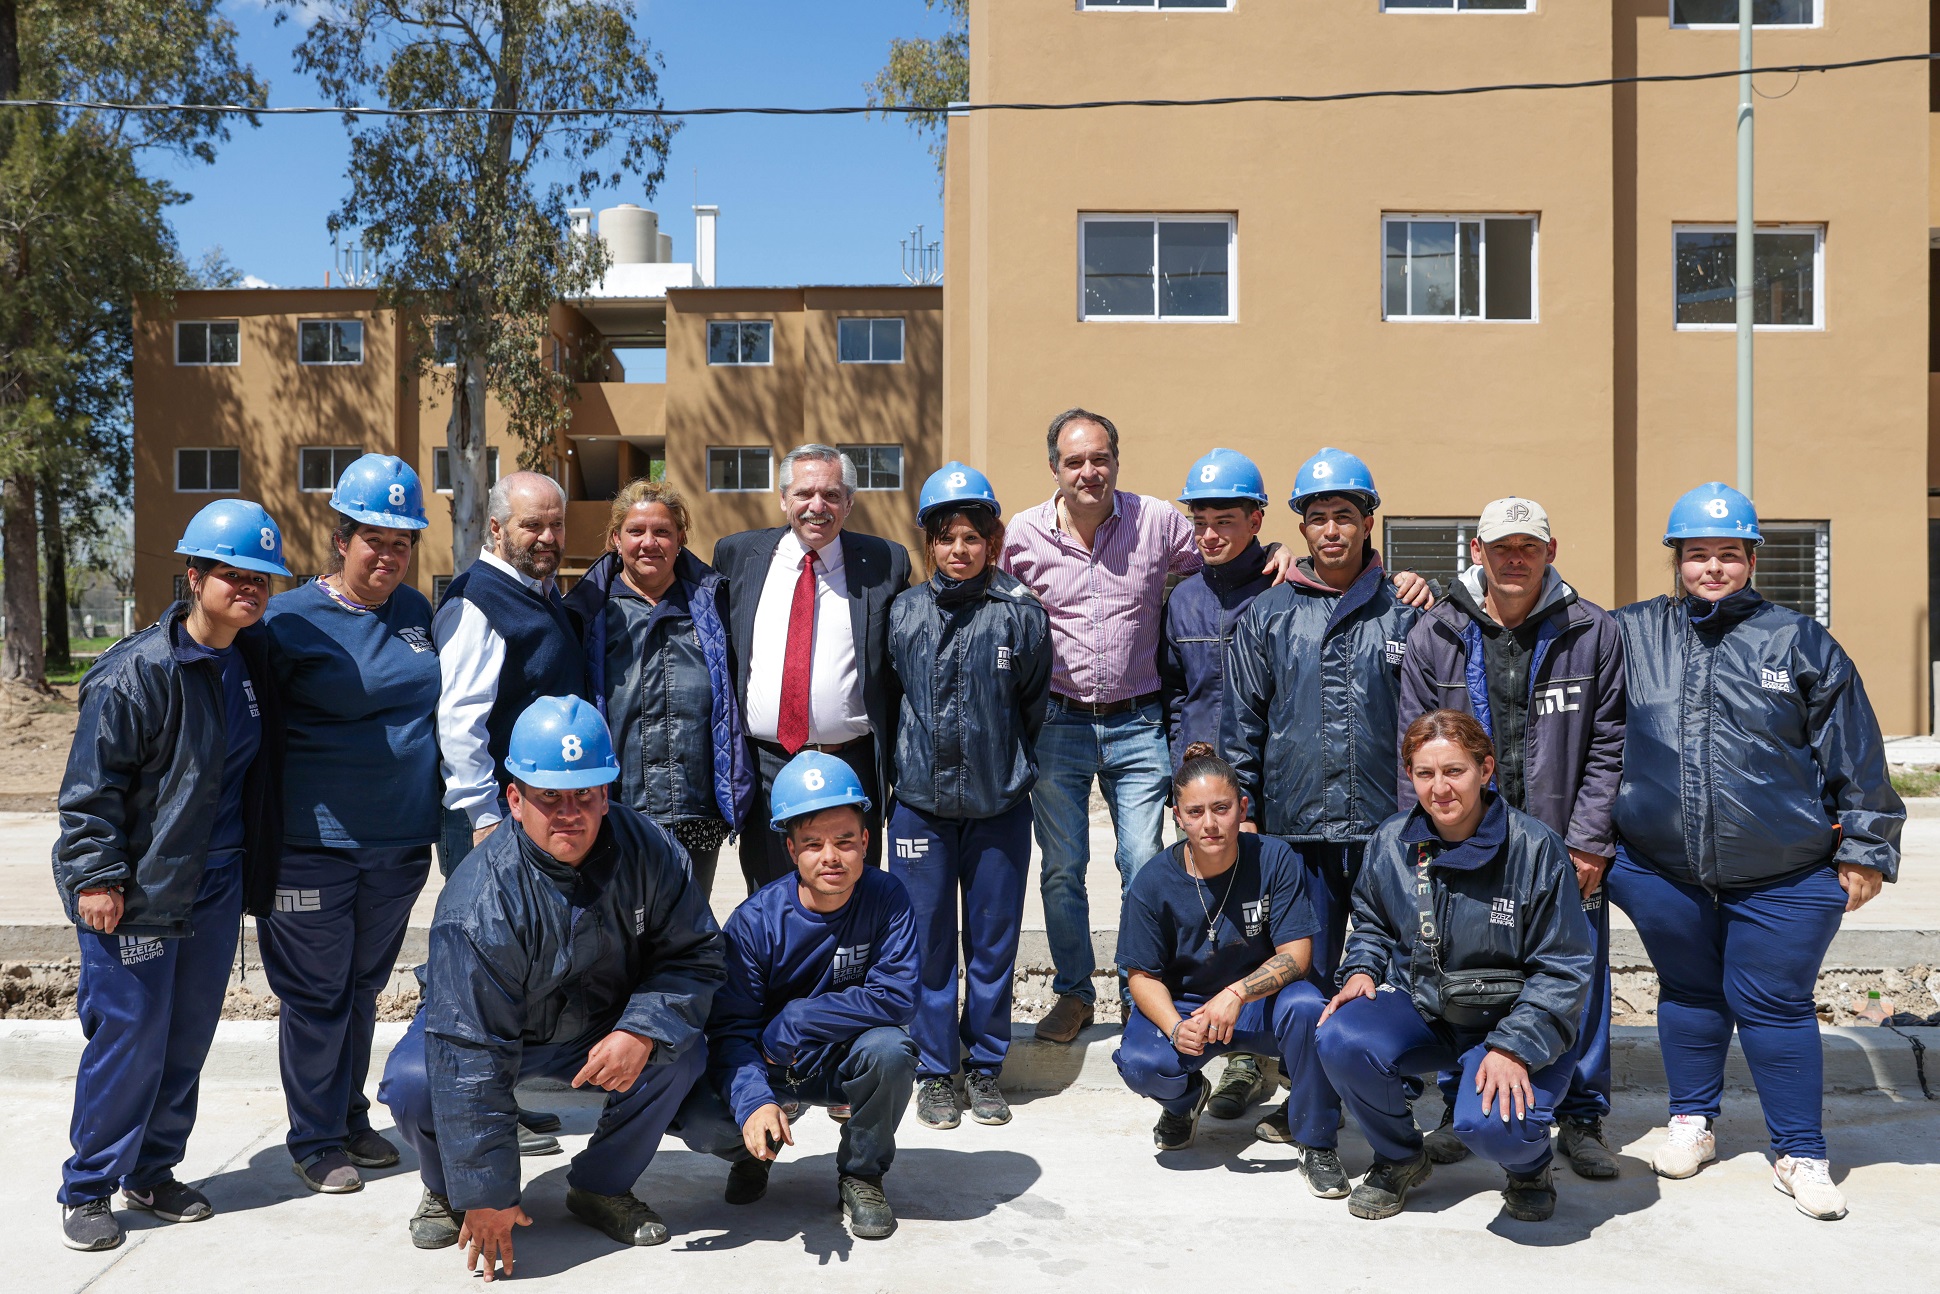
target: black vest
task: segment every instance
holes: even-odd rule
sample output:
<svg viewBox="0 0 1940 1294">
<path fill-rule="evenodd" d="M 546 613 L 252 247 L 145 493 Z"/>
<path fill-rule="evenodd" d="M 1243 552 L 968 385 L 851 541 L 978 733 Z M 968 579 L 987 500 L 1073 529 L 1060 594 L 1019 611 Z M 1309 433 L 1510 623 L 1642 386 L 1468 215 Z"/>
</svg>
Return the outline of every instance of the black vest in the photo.
<svg viewBox="0 0 1940 1294">
<path fill-rule="evenodd" d="M 462 598 L 477 607 L 503 639 L 506 652 L 492 709 L 487 716 L 488 745 L 502 787 L 509 781 L 503 768 L 513 727 L 524 710 L 540 696 L 586 695 L 584 660 L 577 627 L 556 591 L 541 595 L 481 559 L 451 581 L 440 604 Z"/>
</svg>

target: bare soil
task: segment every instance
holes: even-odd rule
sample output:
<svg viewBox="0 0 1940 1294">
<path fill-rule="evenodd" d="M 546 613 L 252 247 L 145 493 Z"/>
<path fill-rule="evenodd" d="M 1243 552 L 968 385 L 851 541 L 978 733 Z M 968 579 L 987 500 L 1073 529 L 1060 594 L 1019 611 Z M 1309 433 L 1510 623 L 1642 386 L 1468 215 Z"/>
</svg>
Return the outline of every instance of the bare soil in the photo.
<svg viewBox="0 0 1940 1294">
<path fill-rule="evenodd" d="M 76 724 L 75 685 L 59 686 L 44 694 L 13 686 L 0 686 L 0 810 L 52 810 L 65 767 Z"/>
<path fill-rule="evenodd" d="M 71 962 L 36 964 L 13 962 L 0 965 L 0 1018 L 27 1019 L 74 1019 L 79 966 Z M 225 998 L 222 1018 L 232 1020 L 265 1020 L 278 1018 L 281 1003 L 272 995 L 232 981 Z M 377 1003 L 377 1019 L 388 1022 L 408 1022 L 417 1011 L 420 996 L 414 986 L 380 994 Z"/>
</svg>

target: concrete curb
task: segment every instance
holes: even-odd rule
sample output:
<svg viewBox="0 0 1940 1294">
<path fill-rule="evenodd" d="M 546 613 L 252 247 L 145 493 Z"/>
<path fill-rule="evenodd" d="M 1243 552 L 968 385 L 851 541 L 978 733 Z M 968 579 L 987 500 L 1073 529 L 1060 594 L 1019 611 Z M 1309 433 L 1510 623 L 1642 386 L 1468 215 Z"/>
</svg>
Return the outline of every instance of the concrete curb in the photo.
<svg viewBox="0 0 1940 1294">
<path fill-rule="evenodd" d="M 1821 1028 L 1827 1094 L 1882 1094 L 1909 1101 L 1940 1099 L 1940 1028 Z M 1092 1025 L 1071 1046 L 1038 1042 L 1030 1025 L 1016 1025 L 1002 1076 L 1004 1090 L 1019 1093 L 1052 1093 L 1067 1090 L 1117 1090 L 1123 1086 L 1112 1059 L 1120 1030 L 1114 1025 Z M 72 1083 L 84 1043 L 78 1021 L 0 1020 L 0 1081 Z M 278 1085 L 277 1024 L 273 1021 L 222 1021 L 205 1066 L 203 1080 L 210 1085 L 268 1088 Z M 1613 1086 L 1618 1090 L 1663 1090 L 1664 1073 L 1656 1029 L 1645 1027 L 1613 1028 Z M 378 1024 L 370 1063 L 373 1076 L 381 1075 L 388 1053 L 405 1031 L 403 1023 Z M 1728 1087 L 1751 1088 L 1751 1074 L 1734 1039 L 1725 1075 Z"/>
</svg>

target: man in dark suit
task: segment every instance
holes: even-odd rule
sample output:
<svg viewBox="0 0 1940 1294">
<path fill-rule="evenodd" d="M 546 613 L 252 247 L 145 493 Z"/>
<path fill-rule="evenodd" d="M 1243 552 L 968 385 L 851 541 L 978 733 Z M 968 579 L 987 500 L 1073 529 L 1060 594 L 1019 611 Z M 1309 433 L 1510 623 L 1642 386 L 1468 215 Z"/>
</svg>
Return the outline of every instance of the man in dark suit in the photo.
<svg viewBox="0 0 1940 1294">
<path fill-rule="evenodd" d="M 740 839 L 740 859 L 750 892 L 794 870 L 782 836 L 767 829 L 768 797 L 774 776 L 800 750 L 811 747 L 845 760 L 870 792 L 868 863 L 880 867 L 883 814 L 889 787 L 900 688 L 888 661 L 889 606 L 910 583 L 911 561 L 904 546 L 877 537 L 843 531 L 857 489 L 854 464 L 832 447 L 811 443 L 794 449 L 782 460 L 779 479 L 786 526 L 725 536 L 714 548 L 713 564 L 728 580 L 730 624 L 740 698 L 757 765 L 757 800 Z"/>
</svg>

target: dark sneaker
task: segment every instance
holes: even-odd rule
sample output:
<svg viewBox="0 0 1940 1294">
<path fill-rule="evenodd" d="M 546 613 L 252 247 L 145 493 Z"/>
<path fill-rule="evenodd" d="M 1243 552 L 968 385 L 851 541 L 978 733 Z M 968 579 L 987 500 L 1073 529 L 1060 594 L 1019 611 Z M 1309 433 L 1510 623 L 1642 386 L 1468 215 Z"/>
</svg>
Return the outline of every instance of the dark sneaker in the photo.
<svg viewBox="0 0 1940 1294">
<path fill-rule="evenodd" d="M 1040 1041 L 1062 1044 L 1072 1043 L 1094 1018 L 1094 1008 L 1092 1004 L 1072 994 L 1062 994 L 1051 1010 L 1036 1026 L 1035 1037 Z"/>
<path fill-rule="evenodd" d="M 1406 1161 L 1375 1160 L 1362 1183 L 1353 1189 L 1348 1206 L 1350 1213 L 1363 1219 L 1382 1219 L 1392 1217 L 1402 1211 L 1408 1192 L 1429 1178 L 1433 1165 L 1428 1155 L 1424 1153 Z"/>
<path fill-rule="evenodd" d="M 736 1206 L 751 1204 L 761 1199 L 767 1190 L 772 1161 L 750 1157 L 734 1162 L 730 1170 L 725 1191 L 725 1202 Z"/>
<path fill-rule="evenodd" d="M 521 1123 L 517 1129 L 518 1152 L 521 1157 L 545 1156 L 561 1153 L 561 1144 L 555 1136 L 533 1130 Z"/>
<path fill-rule="evenodd" d="M 607 1235 L 618 1243 L 640 1247 L 652 1247 L 667 1242 L 670 1237 L 669 1229 L 659 1214 L 629 1191 L 616 1195 L 603 1195 L 569 1186 L 566 1195 L 566 1203 L 569 1213 Z"/>
<path fill-rule="evenodd" d="M 852 1116 L 852 1107 L 848 1104 L 840 1104 L 826 1107 L 828 1116 L 831 1120 L 840 1124 L 848 1122 Z"/>
<path fill-rule="evenodd" d="M 400 1154 L 395 1145 L 373 1130 L 367 1128 L 350 1134 L 344 1146 L 346 1156 L 352 1164 L 360 1168 L 384 1168 L 397 1165 L 400 1161 Z"/>
<path fill-rule="evenodd" d="M 1275 1144 L 1293 1144 L 1286 1104 L 1281 1106 L 1264 1114 L 1256 1124 L 1254 1132 L 1257 1139 Z"/>
<path fill-rule="evenodd" d="M 987 1071 L 967 1070 L 965 1074 L 965 1087 L 971 1116 L 974 1121 L 987 1125 L 1004 1125 L 1012 1120 L 1011 1108 L 999 1088 L 997 1073 Z"/>
<path fill-rule="evenodd" d="M 882 1189 L 880 1176 L 868 1177 L 842 1174 L 839 1181 L 839 1199 L 841 1211 L 853 1237 L 863 1239 L 879 1239 L 888 1237 L 896 1228 L 896 1220 Z"/>
<path fill-rule="evenodd" d="M 1566 1161 L 1577 1176 L 1588 1179 L 1607 1179 L 1617 1177 L 1619 1170 L 1618 1160 L 1605 1141 L 1601 1119 L 1581 1120 L 1565 1119 L 1560 1129 L 1555 1152 Z"/>
<path fill-rule="evenodd" d="M 1431 1161 L 1437 1164 L 1452 1164 L 1468 1157 L 1470 1151 L 1453 1130 L 1454 1108 L 1452 1104 L 1445 1104 L 1440 1122 L 1435 1129 L 1425 1134 L 1423 1140 L 1423 1149 Z"/>
<path fill-rule="evenodd" d="M 62 1206 L 63 1230 L 62 1243 L 68 1248 L 79 1251 L 100 1251 L 119 1247 L 123 1241 L 123 1231 L 113 1215 L 111 1197 L 100 1197 L 72 1207 Z"/>
<path fill-rule="evenodd" d="M 523 1107 L 516 1107 L 518 1123 L 534 1132 L 551 1134 L 560 1131 L 563 1125 L 560 1116 L 548 1111 L 529 1110 Z"/>
<path fill-rule="evenodd" d="M 1557 1196 L 1553 1183 L 1552 1166 L 1546 1163 L 1539 1171 L 1526 1177 L 1509 1174 L 1504 1192 L 1504 1212 L 1514 1220 L 1529 1222 L 1549 1221 L 1555 1211 Z"/>
<path fill-rule="evenodd" d="M 1231 1120 L 1241 1118 L 1249 1107 L 1272 1093 L 1276 1085 L 1263 1069 L 1257 1057 L 1247 1054 L 1235 1054 L 1229 1058 L 1207 1105 L 1207 1113 L 1216 1119 Z"/>
<path fill-rule="evenodd" d="M 330 1194 L 346 1194 L 361 1190 L 363 1184 L 355 1166 L 342 1148 L 331 1148 L 292 1165 L 294 1172 L 308 1189 L 314 1192 Z"/>
<path fill-rule="evenodd" d="M 213 1215 L 213 1207 L 201 1192 L 170 1177 L 142 1192 L 125 1186 L 121 1192 L 126 1206 L 131 1209 L 150 1213 L 172 1223 L 190 1223 L 205 1220 Z"/>
<path fill-rule="evenodd" d="M 918 1083 L 916 1094 L 917 1118 L 924 1126 L 935 1129 L 950 1129 L 959 1126 L 960 1113 L 953 1081 L 949 1078 L 925 1078 Z"/>
<path fill-rule="evenodd" d="M 1198 1123 L 1210 1096 L 1210 1086 L 1196 1076 L 1193 1081 L 1197 1084 L 1197 1096 L 1189 1113 L 1181 1114 L 1163 1111 L 1153 1130 L 1155 1148 L 1162 1152 L 1181 1150 L 1194 1145 Z"/>
<path fill-rule="evenodd" d="M 1349 1196 L 1351 1185 L 1335 1149 L 1308 1147 L 1301 1145 L 1300 1171 L 1305 1178 L 1311 1195 L 1325 1199 L 1337 1199 Z"/>
<path fill-rule="evenodd" d="M 426 1250 L 445 1248 L 457 1243 L 461 1232 L 464 1215 L 462 1211 L 452 1211 L 447 1199 L 426 1189 L 422 1191 L 420 1202 L 409 1223 L 409 1235 L 415 1247 Z"/>
</svg>

